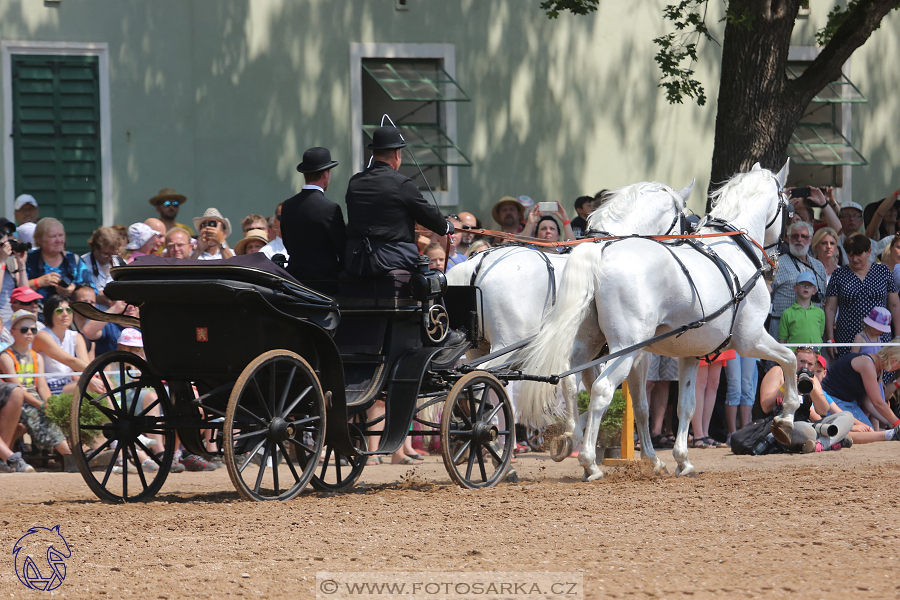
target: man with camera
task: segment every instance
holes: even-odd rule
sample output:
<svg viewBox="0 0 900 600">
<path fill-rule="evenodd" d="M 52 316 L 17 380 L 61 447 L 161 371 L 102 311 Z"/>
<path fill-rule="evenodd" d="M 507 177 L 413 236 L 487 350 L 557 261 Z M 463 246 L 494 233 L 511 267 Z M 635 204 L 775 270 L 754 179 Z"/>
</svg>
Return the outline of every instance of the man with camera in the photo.
<svg viewBox="0 0 900 600">
<path fill-rule="evenodd" d="M 796 351 L 797 367 L 797 384 L 801 399 L 801 405 L 795 413 L 790 448 L 791 452 L 811 453 L 831 449 L 835 450 L 852 445 L 852 440 L 846 437 L 850 431 L 871 431 L 871 427 L 855 419 L 851 413 L 843 411 L 825 395 L 820 384 L 826 373 L 824 362 L 813 347 L 798 347 Z M 764 377 L 760 386 L 760 406 L 765 414 L 780 414 L 785 389 L 783 369 L 776 364 Z"/>
<path fill-rule="evenodd" d="M 10 299 L 13 289 L 23 286 L 27 286 L 27 276 L 25 266 L 25 252 L 30 249 L 31 244 L 19 241 L 11 235 L 16 231 L 16 225 L 4 218 L 0 217 L 0 267 L 3 271 L 2 280 L 2 287 L 0 287 L 0 317 L 4 322 L 8 322 L 13 312 L 10 306 Z"/>
<path fill-rule="evenodd" d="M 788 229 L 788 245 L 789 253 L 780 260 L 774 280 L 771 285 L 772 303 L 770 312 L 769 331 L 773 338 L 778 339 L 778 330 L 782 313 L 794 303 L 796 298 L 794 287 L 798 275 L 803 272 L 810 272 L 815 276 L 817 293 L 811 299 L 813 305 L 822 308 L 824 300 L 822 292 L 826 289 L 826 275 L 824 265 L 818 260 L 808 255 L 813 234 L 813 226 L 803 221 L 799 221 L 792 224 Z"/>
</svg>

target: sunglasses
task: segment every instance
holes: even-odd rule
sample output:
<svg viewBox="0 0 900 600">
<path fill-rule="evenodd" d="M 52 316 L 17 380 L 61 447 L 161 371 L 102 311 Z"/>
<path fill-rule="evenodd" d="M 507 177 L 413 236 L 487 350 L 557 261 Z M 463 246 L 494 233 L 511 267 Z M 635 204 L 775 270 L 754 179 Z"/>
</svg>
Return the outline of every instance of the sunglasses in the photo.
<svg viewBox="0 0 900 600">
<path fill-rule="evenodd" d="M 811 353 L 815 355 L 818 356 L 819 354 L 818 350 L 814 347 L 810 346 L 797 346 L 795 352 L 796 353 L 802 352 Z"/>
<path fill-rule="evenodd" d="M 57 315 L 68 314 L 72 314 L 74 310 L 70 307 L 58 307 L 54 309 L 54 314 Z"/>
<path fill-rule="evenodd" d="M 171 206 L 178 207 L 181 203 L 177 200 L 167 200 L 163 202 L 162 201 L 162 205 L 167 207 Z"/>
<path fill-rule="evenodd" d="M 22 306 L 33 306 L 37 304 L 38 300 L 33 300 L 31 301 L 26 302 L 18 301 L 13 301 Z"/>
<path fill-rule="evenodd" d="M 217 228 L 219 223 L 217 220 L 208 220 L 210 221 L 202 222 L 200 225 L 201 229 L 202 228 L 208 227 Z"/>
<path fill-rule="evenodd" d="M 38 332 L 38 328 L 36 326 L 34 327 L 21 327 L 19 330 L 21 334 L 26 334 L 30 333 L 35 334 Z"/>
</svg>

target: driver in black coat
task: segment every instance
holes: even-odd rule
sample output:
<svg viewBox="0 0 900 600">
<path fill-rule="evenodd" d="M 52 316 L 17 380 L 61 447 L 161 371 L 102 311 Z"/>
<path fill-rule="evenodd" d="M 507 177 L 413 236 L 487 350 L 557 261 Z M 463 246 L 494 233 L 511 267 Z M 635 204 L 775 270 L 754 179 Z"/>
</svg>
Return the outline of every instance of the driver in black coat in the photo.
<svg viewBox="0 0 900 600">
<path fill-rule="evenodd" d="M 373 133 L 373 143 L 366 146 L 374 151 L 371 166 L 353 176 L 349 182 L 346 197 L 348 216 L 345 270 L 355 277 L 378 277 L 392 270 L 413 271 L 419 254 L 416 244 L 415 224 L 417 223 L 442 236 L 454 233 L 453 225 L 443 217 L 439 209 L 425 200 L 415 184 L 407 177 L 397 172 L 402 162 L 401 149 L 407 145 L 396 127 L 381 127 Z"/>
</svg>

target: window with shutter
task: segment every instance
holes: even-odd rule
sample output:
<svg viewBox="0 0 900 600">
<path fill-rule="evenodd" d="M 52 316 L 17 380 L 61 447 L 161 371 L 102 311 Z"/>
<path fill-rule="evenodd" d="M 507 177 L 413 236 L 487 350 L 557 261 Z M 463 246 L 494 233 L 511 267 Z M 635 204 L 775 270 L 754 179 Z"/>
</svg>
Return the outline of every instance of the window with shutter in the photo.
<svg viewBox="0 0 900 600">
<path fill-rule="evenodd" d="M 67 235 L 67 249 L 79 253 L 87 250 L 87 239 L 102 222 L 101 203 L 100 101 L 97 56 L 13 55 L 11 59 L 12 79 L 14 180 L 15 194 L 30 193 L 38 200 L 41 217 L 54 217 L 63 222 Z"/>
</svg>

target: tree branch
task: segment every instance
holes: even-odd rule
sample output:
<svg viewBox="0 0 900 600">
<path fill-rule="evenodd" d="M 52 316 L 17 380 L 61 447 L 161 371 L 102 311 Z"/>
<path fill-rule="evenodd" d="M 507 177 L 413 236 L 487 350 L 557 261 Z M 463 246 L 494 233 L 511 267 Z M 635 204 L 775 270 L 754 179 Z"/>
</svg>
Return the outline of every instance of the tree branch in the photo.
<svg viewBox="0 0 900 600">
<path fill-rule="evenodd" d="M 879 26 L 883 18 L 893 9 L 900 7 L 898 0 L 860 0 L 856 6 L 848 12 L 842 24 L 835 30 L 834 34 L 818 56 L 799 78 L 789 83 L 799 95 L 811 97 L 839 77 L 843 66 L 855 50 L 861 46 Z"/>
</svg>

